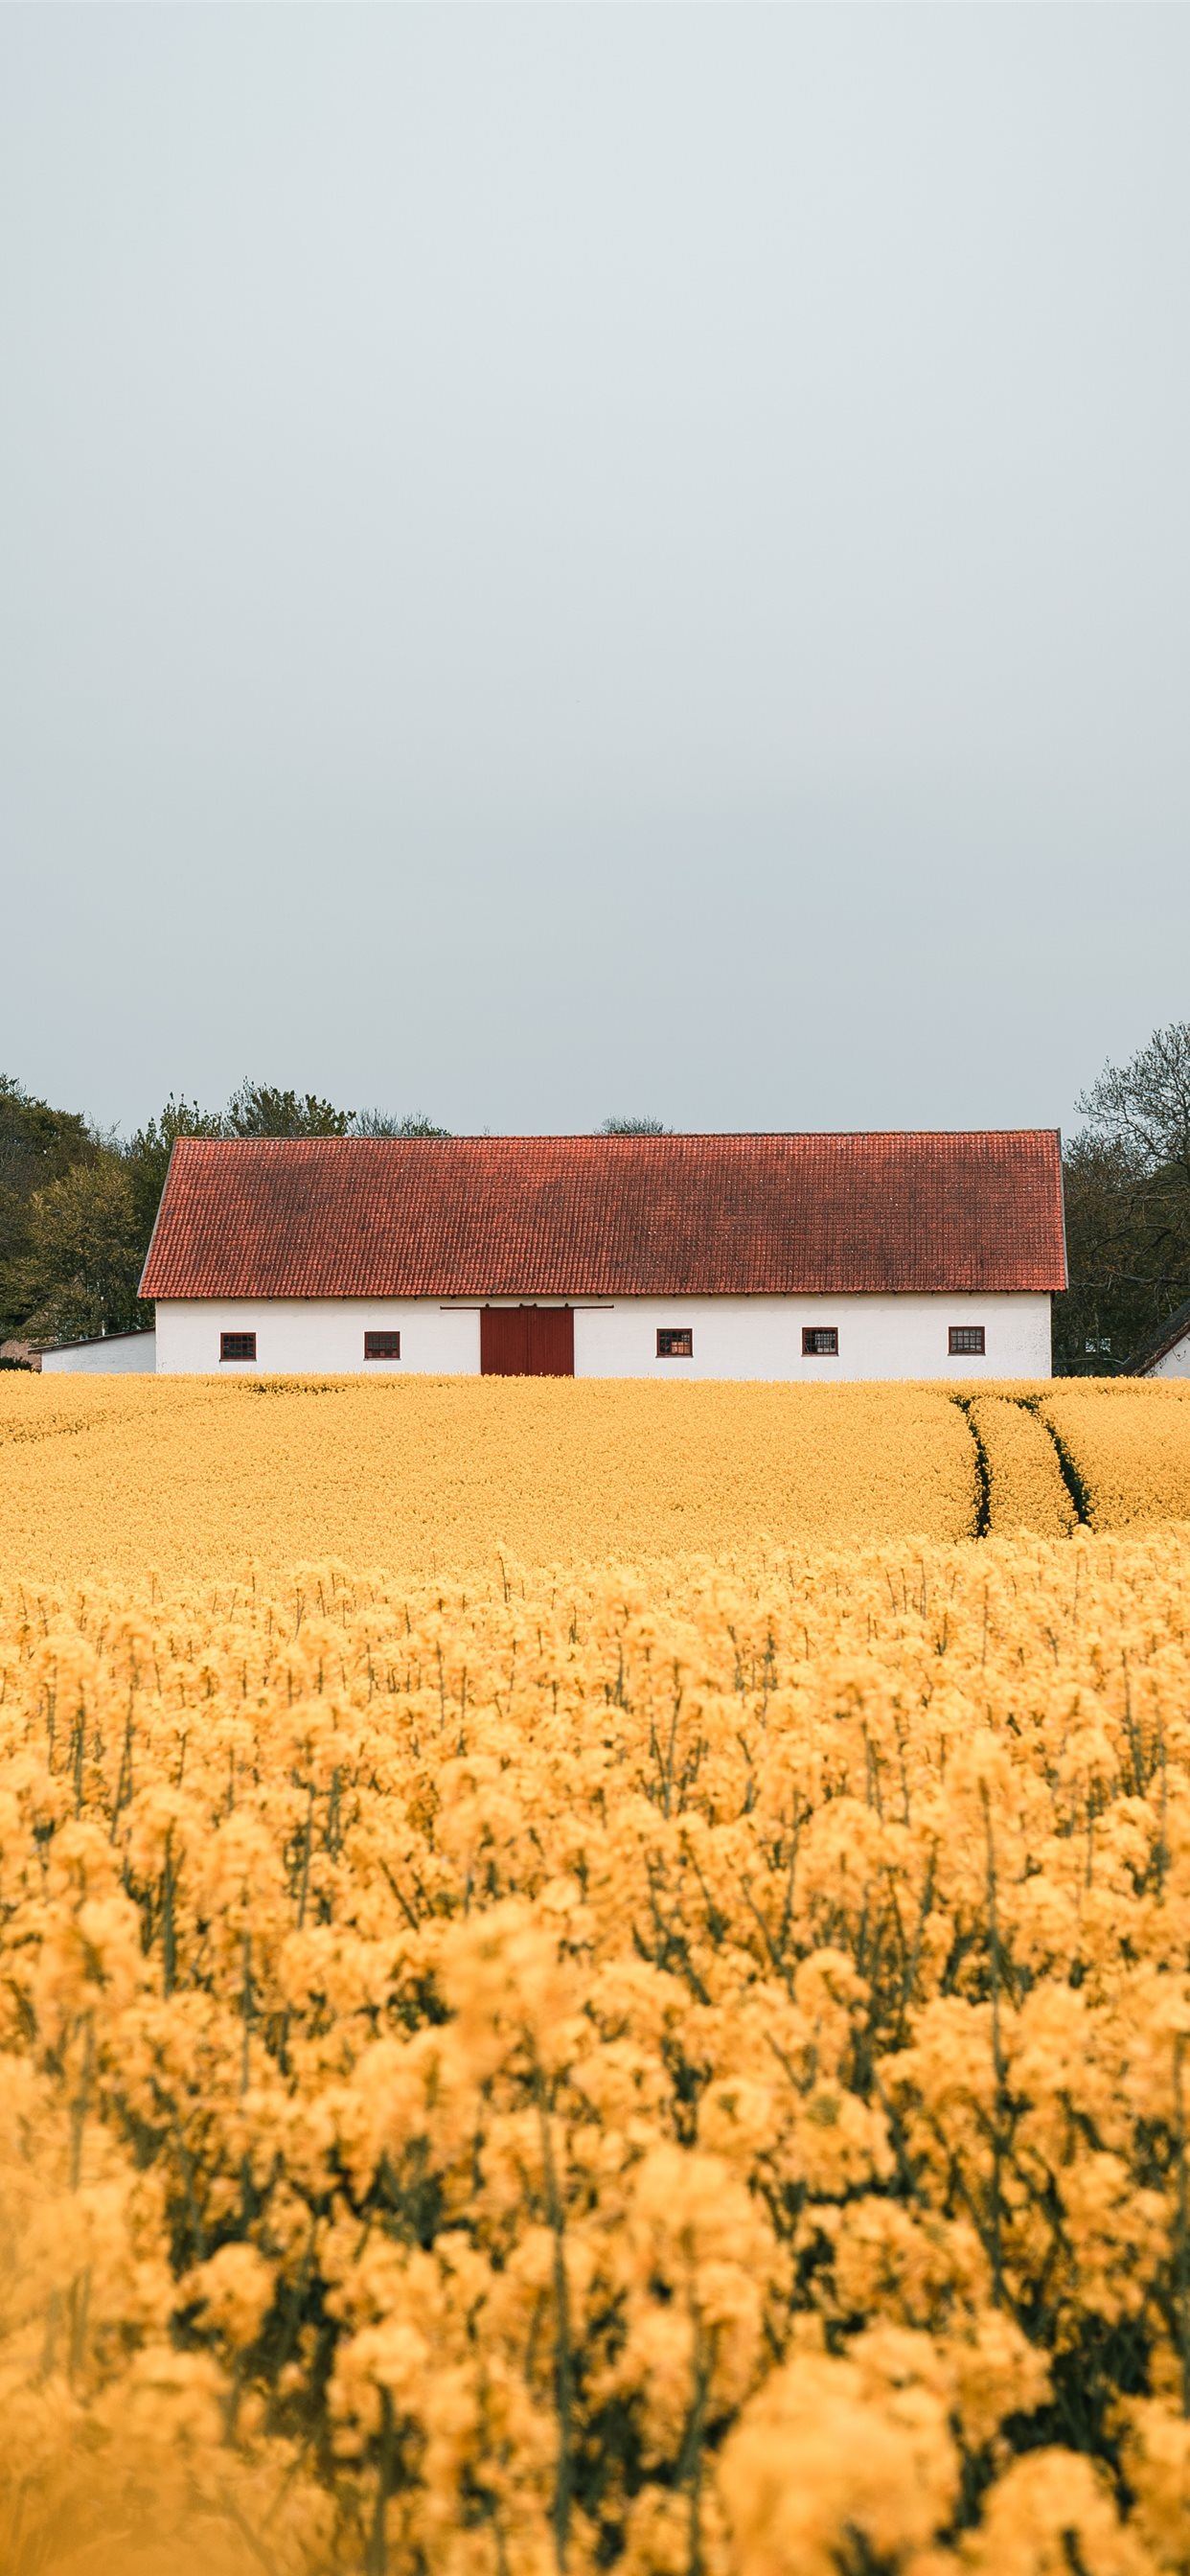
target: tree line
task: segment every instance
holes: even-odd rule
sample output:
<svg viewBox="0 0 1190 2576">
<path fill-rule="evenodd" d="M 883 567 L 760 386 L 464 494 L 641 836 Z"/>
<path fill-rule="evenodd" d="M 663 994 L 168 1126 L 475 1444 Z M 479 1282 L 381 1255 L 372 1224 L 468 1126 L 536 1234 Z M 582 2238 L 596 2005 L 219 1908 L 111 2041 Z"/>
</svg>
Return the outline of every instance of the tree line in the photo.
<svg viewBox="0 0 1190 2576">
<path fill-rule="evenodd" d="M 443 1137 L 450 1132 L 424 1115 L 345 1110 L 314 1094 L 246 1080 L 219 1112 L 171 1095 L 163 1110 L 128 1138 L 101 1130 L 80 1113 L 57 1110 L 9 1077 L 0 1076 L 0 1340 L 64 1341 L 133 1328 L 152 1319 L 136 1292 L 174 1141 L 180 1136 L 225 1137 L 333 1135 Z M 1055 1366 L 1061 1374 L 1112 1374 L 1122 1369 L 1190 1295 L 1190 1021 L 1163 1028 L 1124 1065 L 1108 1065 L 1077 1104 L 1081 1125 L 1063 1149 L 1070 1287 L 1053 1311 Z M 602 1133 L 666 1133 L 656 1118 L 622 1116 L 603 1121 Z"/>
<path fill-rule="evenodd" d="M 0 1339 L 53 1344 L 150 1324 L 153 1312 L 136 1293 L 174 1142 L 182 1136 L 221 1138 L 333 1136 L 444 1138 L 451 1132 L 423 1114 L 392 1115 L 379 1109 L 346 1110 L 315 1094 L 245 1080 L 220 1111 L 205 1111 L 195 1102 L 171 1096 L 162 1111 L 128 1138 L 100 1129 L 80 1113 L 59 1110 L 30 1094 L 17 1079 L 0 1075 Z M 625 1117 L 603 1122 L 607 1133 L 662 1132 L 654 1119 Z"/>
<path fill-rule="evenodd" d="M 178 1137 L 444 1136 L 449 1132 L 422 1115 L 390 1116 L 378 1110 L 347 1111 L 316 1095 L 245 1080 L 221 1111 L 205 1111 L 195 1102 L 171 1096 L 163 1110 L 128 1138 L 101 1130 L 80 1113 L 61 1111 L 32 1096 L 17 1080 L 0 1075 L 0 1337 L 52 1343 L 134 1328 L 151 1321 L 151 1309 L 138 1301 L 137 1288 L 173 1145 Z"/>
</svg>

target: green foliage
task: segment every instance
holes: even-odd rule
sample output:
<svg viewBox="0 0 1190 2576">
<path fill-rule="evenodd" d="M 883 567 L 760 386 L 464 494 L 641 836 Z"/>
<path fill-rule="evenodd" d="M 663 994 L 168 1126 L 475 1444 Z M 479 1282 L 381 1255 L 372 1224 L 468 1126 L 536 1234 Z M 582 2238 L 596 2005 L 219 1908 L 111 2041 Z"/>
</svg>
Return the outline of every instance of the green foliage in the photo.
<svg viewBox="0 0 1190 2576">
<path fill-rule="evenodd" d="M 449 1139 L 452 1132 L 419 1113 L 398 1116 L 376 1109 L 369 1109 L 352 1113 L 349 1132 L 360 1137 Z"/>
<path fill-rule="evenodd" d="M 101 1137 L 82 1116 L 53 1110 L 10 1078 L 0 1077 L 0 1340 L 18 1332 L 37 1340 L 62 1340 L 133 1327 L 150 1319 L 135 1294 L 175 1142 L 182 1137 L 230 1138 L 328 1136 L 445 1137 L 449 1132 L 422 1114 L 393 1115 L 377 1110 L 350 1112 L 317 1095 L 245 1080 L 221 1112 L 176 1094 L 126 1141 Z"/>
<path fill-rule="evenodd" d="M 27 1304 L 26 1329 L 36 1341 L 71 1340 L 134 1327 L 137 1321 L 137 1286 L 143 1253 L 132 1184 L 121 1160 L 106 1151 L 89 1164 L 79 1164 L 35 1194 L 28 1209 L 29 1250 L 23 1266 Z"/>
<path fill-rule="evenodd" d="M 138 1227 L 146 1249 L 158 1208 L 173 1145 L 179 1137 L 220 1137 L 225 1131 L 222 1114 L 203 1112 L 197 1104 L 171 1095 L 161 1113 L 135 1132 L 122 1153 L 132 1189 Z"/>
<path fill-rule="evenodd" d="M 612 1117 L 604 1119 L 598 1132 L 610 1136 L 655 1135 L 669 1134 L 673 1131 L 655 1118 L 647 1116 Z"/>
<path fill-rule="evenodd" d="M 36 1192 L 65 1175 L 73 1166 L 92 1163 L 100 1150 L 87 1121 L 80 1114 L 58 1111 L 26 1092 L 16 1080 L 0 1075 L 0 1340 L 13 1333 L 25 1314 L 24 1266 L 31 1251 L 29 1208 Z"/>
<path fill-rule="evenodd" d="M 353 1115 L 318 1096 L 245 1080 L 229 1100 L 221 1132 L 232 1137 L 278 1137 L 333 1136 L 349 1132 Z"/>
</svg>

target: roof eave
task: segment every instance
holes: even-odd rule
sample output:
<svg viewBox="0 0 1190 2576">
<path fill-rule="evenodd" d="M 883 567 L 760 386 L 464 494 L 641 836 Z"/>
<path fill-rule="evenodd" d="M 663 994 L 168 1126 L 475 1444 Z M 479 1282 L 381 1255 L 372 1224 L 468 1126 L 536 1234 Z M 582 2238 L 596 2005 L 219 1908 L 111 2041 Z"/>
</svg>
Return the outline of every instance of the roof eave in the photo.
<svg viewBox="0 0 1190 2576">
<path fill-rule="evenodd" d="M 171 1179 L 182 1138 L 176 1137 L 172 1146 L 160 1198 L 138 1284 L 137 1294 L 140 1299 L 152 1296 L 146 1287 L 153 1261 L 158 1234 L 166 1211 Z"/>
<path fill-rule="evenodd" d="M 1128 1375 L 1144 1375 L 1150 1373 L 1155 1366 L 1190 1333 L 1190 1300 L 1187 1300 L 1159 1329 L 1159 1333 L 1130 1357 L 1122 1373 Z"/>
</svg>

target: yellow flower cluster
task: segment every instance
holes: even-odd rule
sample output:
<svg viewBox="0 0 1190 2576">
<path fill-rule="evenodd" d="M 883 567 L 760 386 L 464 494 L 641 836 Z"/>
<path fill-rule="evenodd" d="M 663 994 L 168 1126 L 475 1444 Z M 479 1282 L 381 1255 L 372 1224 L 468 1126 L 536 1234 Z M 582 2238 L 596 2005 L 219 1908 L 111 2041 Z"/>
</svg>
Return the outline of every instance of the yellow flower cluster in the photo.
<svg viewBox="0 0 1190 2576">
<path fill-rule="evenodd" d="M 312 1563 L 288 1583 L 163 1594 L 109 1584 L 0 1594 L 0 2561 L 9 2576 L 136 2570 L 299 2576 L 887 2576 L 1187 2576 L 1190 2538 L 1190 1536 L 1174 1532 L 742 1557 L 734 1563 L 407 1587 Z M 209 1416 L 236 1425 L 285 1408 L 242 1395 Z M 81 1453 L 95 1427 L 24 1446 Z"/>
<path fill-rule="evenodd" d="M 166 1587 L 238 1575 L 250 1558 L 273 1579 L 329 1548 L 356 1566 L 382 1566 L 408 1579 L 492 1568 L 498 1553 L 538 1567 L 622 1558 L 657 1565 L 676 1553 L 718 1554 L 765 1539 L 776 1545 L 842 1546 L 920 1535 L 944 1542 L 984 1530 L 1060 1535 L 1076 1514 L 1096 1527 L 1153 1524 L 1190 1514 L 1190 1386 L 1125 1383 L 1063 1387 L 736 1384 L 413 1378 L 406 1380 L 39 1379 L 13 1373 L 0 1378 L 0 1568 L 49 1582 L 114 1574 L 134 1583 L 151 1567 Z"/>
</svg>

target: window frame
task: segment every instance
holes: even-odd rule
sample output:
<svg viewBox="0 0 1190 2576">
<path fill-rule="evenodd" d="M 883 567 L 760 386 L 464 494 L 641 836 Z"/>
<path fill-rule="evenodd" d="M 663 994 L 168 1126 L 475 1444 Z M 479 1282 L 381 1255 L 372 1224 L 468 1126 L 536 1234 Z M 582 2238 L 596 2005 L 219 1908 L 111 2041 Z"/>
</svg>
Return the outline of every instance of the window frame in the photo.
<svg viewBox="0 0 1190 2576">
<path fill-rule="evenodd" d="M 401 1361 L 401 1335 L 399 1329 L 385 1328 L 365 1328 L 363 1355 L 365 1362 Z M 382 1349 L 370 1348 L 369 1344 L 382 1343 L 388 1346 Z"/>
<path fill-rule="evenodd" d="M 255 1364 L 257 1360 L 257 1335 L 255 1331 L 232 1330 L 220 1332 L 220 1364 Z M 233 1350 L 228 1348 L 229 1343 L 249 1343 L 251 1348 L 245 1350 Z"/>
<path fill-rule="evenodd" d="M 801 1337 L 802 1358 L 839 1357 L 839 1328 L 827 1326 L 803 1326 Z"/>
<path fill-rule="evenodd" d="M 948 1357 L 973 1358 L 986 1356 L 986 1327 L 982 1325 L 960 1325 L 950 1324 L 948 1328 Z"/>
<path fill-rule="evenodd" d="M 668 1326 L 656 1328 L 656 1358 L 661 1359 L 693 1359 L 693 1327 Z"/>
</svg>

